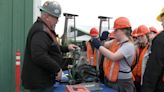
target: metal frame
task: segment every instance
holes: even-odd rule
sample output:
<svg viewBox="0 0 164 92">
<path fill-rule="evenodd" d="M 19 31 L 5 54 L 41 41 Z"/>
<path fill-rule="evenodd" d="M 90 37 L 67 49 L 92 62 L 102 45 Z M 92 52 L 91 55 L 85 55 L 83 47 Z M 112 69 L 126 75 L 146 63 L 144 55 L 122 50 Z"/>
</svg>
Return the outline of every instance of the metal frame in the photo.
<svg viewBox="0 0 164 92">
<path fill-rule="evenodd" d="M 99 38 L 102 30 L 102 23 L 107 21 L 108 23 L 108 31 L 110 28 L 110 19 L 112 19 L 112 17 L 100 16 L 98 16 L 98 19 L 100 19 L 99 30 Z"/>
<path fill-rule="evenodd" d="M 67 13 L 63 13 L 63 15 L 65 18 L 64 32 L 62 38 L 62 45 L 67 45 L 68 43 L 67 44 L 68 40 L 67 37 L 68 39 L 67 34 L 67 30 L 68 28 L 67 29 L 68 24 L 68 20 L 71 19 L 75 20 L 74 21 L 74 30 L 75 28 L 74 33 L 74 40 L 76 44 L 76 17 L 79 15 Z"/>
</svg>

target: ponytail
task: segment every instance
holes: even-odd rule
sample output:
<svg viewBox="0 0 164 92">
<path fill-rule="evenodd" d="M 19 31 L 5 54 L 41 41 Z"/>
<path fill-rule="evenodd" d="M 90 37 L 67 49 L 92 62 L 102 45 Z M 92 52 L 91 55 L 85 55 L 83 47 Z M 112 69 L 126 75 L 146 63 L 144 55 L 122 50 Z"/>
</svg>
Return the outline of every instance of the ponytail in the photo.
<svg viewBox="0 0 164 92">
<path fill-rule="evenodd" d="M 134 42 L 132 37 L 131 34 L 132 30 L 130 26 L 129 28 L 126 28 L 122 29 L 127 37 L 129 38 L 129 41 Z"/>
</svg>

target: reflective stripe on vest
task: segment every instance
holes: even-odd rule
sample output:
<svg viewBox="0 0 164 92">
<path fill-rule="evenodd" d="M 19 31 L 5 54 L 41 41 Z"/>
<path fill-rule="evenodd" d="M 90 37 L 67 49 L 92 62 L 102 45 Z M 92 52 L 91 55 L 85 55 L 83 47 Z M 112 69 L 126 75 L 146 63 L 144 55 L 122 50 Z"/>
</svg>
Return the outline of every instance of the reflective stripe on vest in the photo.
<svg viewBox="0 0 164 92">
<path fill-rule="evenodd" d="M 96 66 L 96 47 L 94 50 L 94 52 L 93 52 L 90 42 L 87 42 L 86 45 L 87 49 L 86 53 L 87 51 L 86 55 L 87 53 L 87 60 L 89 61 L 90 65 Z"/>
<path fill-rule="evenodd" d="M 136 80 L 136 81 L 140 82 L 141 81 L 142 67 L 143 60 L 146 53 L 148 51 L 149 45 L 147 45 L 143 50 L 140 55 L 139 58 L 138 64 L 136 65 L 133 71 L 133 74 Z"/>
<path fill-rule="evenodd" d="M 118 61 L 114 61 L 114 62 L 111 60 L 105 57 L 104 60 L 103 66 L 104 72 L 105 77 L 110 81 L 112 82 L 116 82 L 117 78 L 118 78 L 119 68 L 120 68 L 119 63 Z M 114 41 L 112 42 L 110 48 L 109 46 L 109 50 L 112 52 L 116 52 L 119 48 L 119 45 L 117 41 L 116 40 L 112 40 Z"/>
</svg>

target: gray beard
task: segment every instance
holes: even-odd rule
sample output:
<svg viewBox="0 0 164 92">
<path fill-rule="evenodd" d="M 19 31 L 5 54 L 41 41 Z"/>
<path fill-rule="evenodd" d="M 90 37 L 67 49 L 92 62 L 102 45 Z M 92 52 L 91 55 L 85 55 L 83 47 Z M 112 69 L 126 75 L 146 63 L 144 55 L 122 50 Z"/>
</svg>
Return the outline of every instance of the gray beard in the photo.
<svg viewBox="0 0 164 92">
<path fill-rule="evenodd" d="M 141 48 L 145 48 L 146 44 L 141 43 L 140 42 L 138 46 Z"/>
</svg>

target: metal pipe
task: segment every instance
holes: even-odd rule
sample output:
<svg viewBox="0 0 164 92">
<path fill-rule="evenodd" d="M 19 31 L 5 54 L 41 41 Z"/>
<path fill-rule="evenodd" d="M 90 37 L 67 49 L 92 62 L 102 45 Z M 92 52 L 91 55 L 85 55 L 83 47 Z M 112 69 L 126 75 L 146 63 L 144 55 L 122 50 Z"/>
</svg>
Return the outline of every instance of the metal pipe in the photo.
<svg viewBox="0 0 164 92">
<path fill-rule="evenodd" d="M 99 31 L 99 36 L 100 38 L 102 27 L 102 20 L 100 19 Z"/>
<path fill-rule="evenodd" d="M 75 15 L 74 18 L 74 41 L 76 44 L 76 24 Z"/>
<path fill-rule="evenodd" d="M 107 21 L 108 21 L 108 31 L 110 28 L 110 19 L 112 19 L 112 17 L 100 16 L 97 17 L 100 19 L 99 32 L 99 38 L 102 30 L 102 22 Z"/>
<path fill-rule="evenodd" d="M 67 40 L 67 32 L 68 20 L 67 16 L 65 16 L 65 20 L 64 31 L 62 38 L 62 45 L 66 45 L 67 43 L 66 44 Z"/>
</svg>

